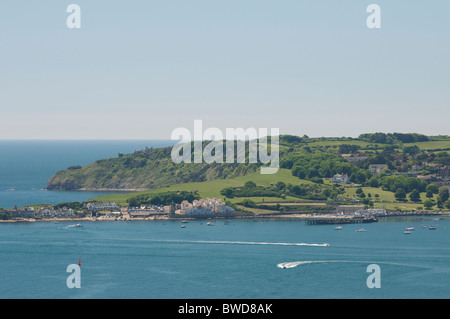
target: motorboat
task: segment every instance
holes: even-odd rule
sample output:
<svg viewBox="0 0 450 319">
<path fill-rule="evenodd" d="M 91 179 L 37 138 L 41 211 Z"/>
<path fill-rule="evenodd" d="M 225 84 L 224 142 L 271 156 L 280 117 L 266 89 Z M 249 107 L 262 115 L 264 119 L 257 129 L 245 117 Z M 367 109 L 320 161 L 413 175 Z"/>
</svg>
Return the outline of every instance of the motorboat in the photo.
<svg viewBox="0 0 450 319">
<path fill-rule="evenodd" d="M 84 226 L 81 224 L 74 224 L 72 225 L 66 226 L 66 228 L 70 228 L 74 227 L 78 228 L 82 228 Z"/>
<path fill-rule="evenodd" d="M 363 228 L 356 230 L 354 231 L 356 232 L 365 232 L 367 231 Z"/>
<path fill-rule="evenodd" d="M 429 230 L 436 230 L 436 227 L 435 226 L 431 226 L 430 225 Z"/>
<path fill-rule="evenodd" d="M 333 228 L 336 230 L 342 230 L 342 226 L 337 226 Z"/>
</svg>

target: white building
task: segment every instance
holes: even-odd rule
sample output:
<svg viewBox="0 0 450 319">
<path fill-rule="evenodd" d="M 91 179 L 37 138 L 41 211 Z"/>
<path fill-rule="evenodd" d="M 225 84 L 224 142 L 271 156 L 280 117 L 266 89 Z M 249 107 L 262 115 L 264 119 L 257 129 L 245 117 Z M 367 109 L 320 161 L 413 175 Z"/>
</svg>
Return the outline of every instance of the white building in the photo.
<svg viewBox="0 0 450 319">
<path fill-rule="evenodd" d="M 349 184 L 350 182 L 350 180 L 347 174 L 342 174 L 344 175 L 338 174 L 335 174 L 331 180 L 332 183 Z"/>
<path fill-rule="evenodd" d="M 374 208 L 370 209 L 366 209 L 358 210 L 355 212 L 355 215 L 377 215 L 379 216 L 388 214 L 386 213 L 388 212 L 384 209 L 378 208 Z"/>
<path fill-rule="evenodd" d="M 65 208 L 67 207 L 60 209 L 55 209 L 52 207 L 41 207 L 36 214 L 37 217 L 73 217 L 74 215 L 73 209 Z"/>
<path fill-rule="evenodd" d="M 91 202 L 87 204 L 87 208 L 92 211 L 105 210 L 115 210 L 119 209 L 119 207 L 117 203 L 111 202 Z"/>
<path fill-rule="evenodd" d="M 214 198 L 205 198 L 207 199 L 194 200 L 192 204 L 186 201 L 186 200 L 181 203 L 180 208 L 180 213 L 188 215 L 198 215 L 202 216 L 218 214 L 225 215 L 229 215 L 235 213 L 234 209 L 224 204 L 220 199 Z"/>
<path fill-rule="evenodd" d="M 387 169 L 388 169 L 388 165 L 386 164 L 372 164 L 370 165 L 369 166 L 369 170 L 374 174 L 378 174 Z"/>
</svg>

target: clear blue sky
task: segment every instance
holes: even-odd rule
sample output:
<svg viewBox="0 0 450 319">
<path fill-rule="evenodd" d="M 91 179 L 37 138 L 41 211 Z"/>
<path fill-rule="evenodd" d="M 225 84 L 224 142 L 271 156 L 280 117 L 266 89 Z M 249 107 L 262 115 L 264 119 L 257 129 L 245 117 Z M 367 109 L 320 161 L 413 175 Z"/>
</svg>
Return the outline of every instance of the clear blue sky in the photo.
<svg viewBox="0 0 450 319">
<path fill-rule="evenodd" d="M 171 131 L 178 127 L 192 128 L 194 119 L 202 119 L 205 127 L 247 127 L 279 128 L 281 133 L 314 136 L 355 136 L 367 132 L 416 132 L 435 135 L 450 134 L 450 0 L 421 1 L 341 0 L 302 1 L 298 0 L 138 0 L 122 1 L 52 0 L 32 1 L 2 0 L 0 4 L 0 102 L 1 114 L 0 139 L 170 139 Z M 366 7 L 374 2 L 381 7 L 382 29 L 369 30 L 366 25 Z M 66 27 L 66 7 L 72 3 L 80 4 L 82 29 L 71 30 Z"/>
</svg>

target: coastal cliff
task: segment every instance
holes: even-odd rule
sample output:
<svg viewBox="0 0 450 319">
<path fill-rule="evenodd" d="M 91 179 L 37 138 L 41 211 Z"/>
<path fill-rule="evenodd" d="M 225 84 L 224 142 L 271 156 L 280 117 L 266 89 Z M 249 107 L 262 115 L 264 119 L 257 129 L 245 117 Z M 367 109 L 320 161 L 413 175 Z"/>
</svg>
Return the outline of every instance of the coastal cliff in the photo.
<svg viewBox="0 0 450 319">
<path fill-rule="evenodd" d="M 165 187 L 179 183 L 200 182 L 216 179 L 224 179 L 244 175 L 257 169 L 260 165 L 254 164 L 226 164 L 186 163 L 175 164 L 171 158 L 171 147 L 166 148 L 148 149 L 130 154 L 119 154 L 119 157 L 99 160 L 85 166 L 73 166 L 58 172 L 48 180 L 47 190 L 62 190 L 66 191 L 83 190 L 112 190 L 137 191 Z"/>
</svg>

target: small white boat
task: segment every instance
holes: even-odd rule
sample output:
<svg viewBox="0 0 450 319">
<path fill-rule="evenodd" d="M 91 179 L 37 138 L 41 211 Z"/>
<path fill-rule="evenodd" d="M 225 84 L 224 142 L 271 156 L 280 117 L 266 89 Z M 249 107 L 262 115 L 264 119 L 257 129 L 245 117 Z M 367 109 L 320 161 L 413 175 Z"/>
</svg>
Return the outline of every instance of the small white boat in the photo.
<svg viewBox="0 0 450 319">
<path fill-rule="evenodd" d="M 406 226 L 405 231 L 412 231 L 416 229 L 413 227 L 407 227 Z"/>
<path fill-rule="evenodd" d="M 207 225 L 210 226 L 214 226 L 215 225 L 214 222 L 208 222 Z"/>
<path fill-rule="evenodd" d="M 429 230 L 436 230 L 436 227 L 435 226 L 431 226 L 430 225 Z"/>
<path fill-rule="evenodd" d="M 413 232 L 406 230 L 405 229 L 404 234 L 410 234 Z"/>
<path fill-rule="evenodd" d="M 66 226 L 66 228 L 73 227 L 75 227 L 80 228 L 84 226 L 81 224 L 76 224 L 72 225 Z"/>
<path fill-rule="evenodd" d="M 181 228 L 186 228 L 185 225 L 181 225 Z"/>
<path fill-rule="evenodd" d="M 182 220 L 184 221 L 181 221 L 181 223 L 188 223 L 190 222 L 186 220 Z"/>
<path fill-rule="evenodd" d="M 356 232 L 365 232 L 367 231 L 363 228 L 356 230 L 354 231 Z"/>
<path fill-rule="evenodd" d="M 342 226 L 337 226 L 333 228 L 336 230 L 342 230 Z"/>
</svg>

